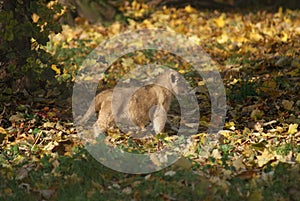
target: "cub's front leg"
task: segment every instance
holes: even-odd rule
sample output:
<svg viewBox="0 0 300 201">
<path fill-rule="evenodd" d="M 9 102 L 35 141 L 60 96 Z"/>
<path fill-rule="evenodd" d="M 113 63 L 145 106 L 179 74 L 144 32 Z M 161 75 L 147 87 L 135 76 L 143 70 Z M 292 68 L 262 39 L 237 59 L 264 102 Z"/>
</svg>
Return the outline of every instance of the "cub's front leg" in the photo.
<svg viewBox="0 0 300 201">
<path fill-rule="evenodd" d="M 164 108 L 161 106 L 155 105 L 157 106 L 153 106 L 154 111 L 152 119 L 153 127 L 154 130 L 156 134 L 161 133 L 163 131 L 167 118 L 167 114 Z"/>
</svg>

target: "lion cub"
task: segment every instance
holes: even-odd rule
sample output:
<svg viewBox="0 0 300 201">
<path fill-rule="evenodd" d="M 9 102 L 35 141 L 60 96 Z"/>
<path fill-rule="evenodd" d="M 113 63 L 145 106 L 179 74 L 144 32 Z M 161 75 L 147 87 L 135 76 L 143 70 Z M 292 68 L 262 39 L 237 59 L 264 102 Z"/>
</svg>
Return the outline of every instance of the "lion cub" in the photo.
<svg viewBox="0 0 300 201">
<path fill-rule="evenodd" d="M 132 87 L 128 88 L 124 87 L 117 87 L 115 90 L 111 89 L 106 90 L 98 94 L 94 99 L 88 110 L 80 121 L 80 123 L 86 122 L 94 112 L 98 112 L 98 118 L 97 123 L 103 133 L 104 132 L 118 122 L 132 126 L 137 126 L 143 130 L 145 129 L 145 126 L 152 120 L 153 128 L 156 134 L 160 133 L 163 129 L 165 125 L 167 117 L 167 111 L 168 111 L 174 94 L 178 95 L 186 93 L 187 86 L 182 77 L 179 73 L 173 70 L 166 70 L 160 74 L 153 84 L 140 87 Z"/>
</svg>

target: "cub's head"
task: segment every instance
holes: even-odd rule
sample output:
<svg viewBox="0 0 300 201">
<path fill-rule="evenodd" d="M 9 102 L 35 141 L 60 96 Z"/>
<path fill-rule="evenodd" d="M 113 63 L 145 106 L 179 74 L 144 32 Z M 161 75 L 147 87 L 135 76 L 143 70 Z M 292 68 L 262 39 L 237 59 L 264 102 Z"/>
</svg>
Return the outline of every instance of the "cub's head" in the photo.
<svg viewBox="0 0 300 201">
<path fill-rule="evenodd" d="M 188 91 L 188 85 L 183 77 L 178 72 L 174 71 L 170 71 L 169 74 L 169 82 L 171 89 L 175 94 L 179 95 L 183 95 L 187 93 Z"/>
<path fill-rule="evenodd" d="M 189 90 L 189 86 L 188 84 L 181 74 L 174 70 L 168 69 L 161 74 L 156 81 L 156 85 L 157 84 L 166 88 L 176 95 L 182 95 L 187 94 Z"/>
</svg>

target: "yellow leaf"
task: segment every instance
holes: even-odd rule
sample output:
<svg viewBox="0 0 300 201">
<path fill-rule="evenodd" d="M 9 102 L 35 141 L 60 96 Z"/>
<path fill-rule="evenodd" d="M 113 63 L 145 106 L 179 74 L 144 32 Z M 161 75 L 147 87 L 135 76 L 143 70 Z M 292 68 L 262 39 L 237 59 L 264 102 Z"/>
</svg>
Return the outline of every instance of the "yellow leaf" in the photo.
<svg viewBox="0 0 300 201">
<path fill-rule="evenodd" d="M 220 38 L 217 39 L 217 42 L 220 43 L 226 43 L 229 39 L 228 35 L 225 33 L 223 33 Z"/>
<path fill-rule="evenodd" d="M 297 132 L 297 130 L 298 124 L 291 124 L 289 125 L 288 134 L 293 134 Z"/>
<path fill-rule="evenodd" d="M 298 153 L 296 157 L 296 162 L 300 163 L 300 153 Z"/>
<path fill-rule="evenodd" d="M 61 73 L 59 68 L 56 68 L 58 67 L 54 64 L 52 64 L 51 67 L 51 69 L 55 71 L 57 75 L 61 75 L 59 74 Z"/>
<path fill-rule="evenodd" d="M 54 128 L 55 127 L 55 123 L 53 122 L 45 122 L 44 124 L 43 122 L 43 127 L 46 128 Z"/>
<path fill-rule="evenodd" d="M 192 13 L 196 11 L 194 8 L 189 5 L 185 7 L 185 11 L 188 13 Z"/>
<path fill-rule="evenodd" d="M 218 132 L 220 133 L 219 134 L 223 135 L 227 140 L 232 134 L 233 136 L 234 132 L 232 131 L 226 130 L 222 130 Z"/>
<path fill-rule="evenodd" d="M 0 127 L 0 134 L 7 134 L 7 131 L 2 127 Z"/>
<path fill-rule="evenodd" d="M 266 150 L 268 149 L 264 149 L 264 150 L 262 154 L 263 155 L 257 156 L 257 157 L 258 166 L 261 167 L 262 167 L 268 163 L 270 161 L 274 159 L 274 155 L 270 153 L 268 153 L 270 152 Z"/>
<path fill-rule="evenodd" d="M 185 72 L 188 70 L 181 69 L 177 71 L 181 74 L 187 73 Z"/>
<path fill-rule="evenodd" d="M 230 129 L 231 130 L 235 130 L 235 123 L 231 121 L 232 122 L 225 123 L 225 127 Z"/>
<path fill-rule="evenodd" d="M 122 26 L 119 22 L 115 22 L 117 23 L 113 23 L 110 27 L 109 26 L 111 34 L 114 35 L 119 34 L 122 27 Z"/>
<path fill-rule="evenodd" d="M 263 39 L 263 37 L 260 33 L 256 32 L 252 32 L 249 34 L 250 40 L 253 40 L 258 41 Z"/>
<path fill-rule="evenodd" d="M 39 19 L 40 17 L 35 13 L 33 13 L 32 16 L 32 20 L 35 24 Z"/>
<path fill-rule="evenodd" d="M 238 83 L 239 80 L 235 78 L 234 79 L 232 83 L 234 84 Z"/>
<path fill-rule="evenodd" d="M 203 80 L 204 81 L 199 81 L 198 84 L 198 86 L 205 86 L 205 81 Z"/>
<path fill-rule="evenodd" d="M 224 19 L 226 16 L 223 12 L 220 16 L 219 18 L 218 16 L 218 18 L 214 20 L 218 27 L 222 28 L 223 26 L 224 28 L 225 23 Z"/>
<path fill-rule="evenodd" d="M 280 6 L 278 9 L 278 13 L 281 18 L 283 14 L 283 8 Z"/>
<path fill-rule="evenodd" d="M 276 129 L 280 134 L 284 131 L 283 127 L 277 126 L 276 125 Z"/>
<path fill-rule="evenodd" d="M 282 43 L 283 42 L 287 42 L 288 38 L 289 38 L 287 32 L 286 34 L 283 30 L 282 34 L 283 36 L 281 38 Z"/>
</svg>

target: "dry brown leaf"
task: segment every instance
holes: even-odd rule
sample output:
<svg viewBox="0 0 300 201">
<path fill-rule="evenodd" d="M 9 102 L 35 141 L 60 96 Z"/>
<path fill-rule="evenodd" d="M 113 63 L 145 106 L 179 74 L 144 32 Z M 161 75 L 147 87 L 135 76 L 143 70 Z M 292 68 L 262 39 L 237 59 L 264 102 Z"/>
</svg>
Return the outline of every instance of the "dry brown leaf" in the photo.
<svg viewBox="0 0 300 201">
<path fill-rule="evenodd" d="M 295 101 L 283 100 L 282 99 L 282 104 L 284 109 L 289 110 L 291 110 L 293 108 L 294 102 Z"/>
<path fill-rule="evenodd" d="M 245 169 L 245 166 L 243 162 L 243 157 L 239 157 L 239 158 L 233 161 L 232 164 L 238 172 L 240 170 L 242 169 Z"/>
</svg>

